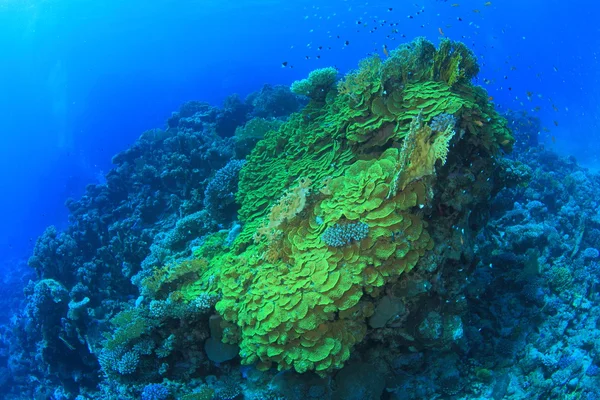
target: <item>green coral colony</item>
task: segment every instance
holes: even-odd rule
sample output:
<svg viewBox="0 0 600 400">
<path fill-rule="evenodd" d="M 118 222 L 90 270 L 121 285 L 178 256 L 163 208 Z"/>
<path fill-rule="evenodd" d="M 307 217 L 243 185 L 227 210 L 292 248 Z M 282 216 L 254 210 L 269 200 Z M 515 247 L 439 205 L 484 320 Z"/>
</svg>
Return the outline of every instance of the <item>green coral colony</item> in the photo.
<svg viewBox="0 0 600 400">
<path fill-rule="evenodd" d="M 485 90 L 470 83 L 479 70 L 474 55 L 463 44 L 444 39 L 438 48 L 423 38 L 395 49 L 385 61 L 376 56 L 363 60 L 357 68 L 338 81 L 335 68 L 313 71 L 307 79 L 294 83 L 291 90 L 310 97 L 310 104 L 256 144 L 240 174 L 238 198 L 241 232 L 229 246 L 222 232 L 206 239 L 205 245 L 195 251 L 195 260 L 159 270 L 143 284 L 153 286 L 146 291 L 184 303 L 192 303 L 199 298 L 217 299 L 216 310 L 221 318 L 223 341 L 238 345 L 242 362 L 264 369 L 276 366 L 281 370 L 314 371 L 322 375 L 342 367 L 349 358 L 354 346 L 363 340 L 368 330 L 367 322 L 384 290 L 403 275 L 427 262 L 427 254 L 435 251 L 437 237 L 432 232 L 436 222 L 431 213 L 444 172 L 472 163 L 474 159 L 487 159 L 490 166 L 497 150 L 510 150 L 513 140 L 503 118 L 490 106 Z"/>
</svg>

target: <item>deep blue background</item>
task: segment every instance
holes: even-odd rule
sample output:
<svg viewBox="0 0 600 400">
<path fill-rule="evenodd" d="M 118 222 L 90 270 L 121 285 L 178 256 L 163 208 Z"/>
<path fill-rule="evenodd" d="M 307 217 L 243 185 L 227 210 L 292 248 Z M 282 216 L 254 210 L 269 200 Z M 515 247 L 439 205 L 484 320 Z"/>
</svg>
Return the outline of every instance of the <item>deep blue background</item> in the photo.
<svg viewBox="0 0 600 400">
<path fill-rule="evenodd" d="M 129 146 L 144 130 L 163 126 L 170 113 L 186 100 L 202 100 L 217 104 L 234 91 L 243 96 L 267 83 L 288 83 L 306 76 L 313 68 L 335 65 L 344 73 L 369 53 L 423 36 L 437 43 L 441 29 L 448 38 L 465 41 L 477 54 L 483 67 L 478 82 L 488 89 L 498 107 L 525 110 L 539 115 L 550 132 L 541 132 L 542 142 L 566 154 L 573 154 L 588 167 L 597 168 L 600 145 L 600 44 L 597 17 L 600 7 L 590 0 L 576 2 L 529 0 L 492 1 L 490 6 L 481 1 L 447 2 L 430 0 L 418 2 L 380 1 L 275 1 L 219 0 L 215 1 L 65 0 L 29 1 L 5 0 L 0 5 L 0 186 L 1 190 L 0 261 L 28 257 L 36 238 L 49 223 L 64 227 L 67 214 L 63 204 L 66 197 L 81 195 L 86 184 L 96 182 L 111 168 L 110 157 Z M 295 67 L 281 68 L 283 60 Z"/>
</svg>

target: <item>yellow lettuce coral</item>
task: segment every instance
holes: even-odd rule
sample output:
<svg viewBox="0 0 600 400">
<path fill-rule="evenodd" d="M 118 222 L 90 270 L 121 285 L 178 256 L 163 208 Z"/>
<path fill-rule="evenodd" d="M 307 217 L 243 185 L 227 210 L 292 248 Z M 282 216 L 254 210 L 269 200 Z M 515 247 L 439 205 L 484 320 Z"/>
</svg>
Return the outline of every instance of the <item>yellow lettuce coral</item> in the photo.
<svg viewBox="0 0 600 400">
<path fill-rule="evenodd" d="M 215 307 L 223 319 L 224 340 L 239 344 L 242 362 L 267 368 L 277 363 L 278 368 L 324 373 L 341 367 L 348 358 L 354 345 L 362 340 L 367 330 L 366 320 L 373 312 L 373 300 L 383 288 L 411 270 L 433 245 L 423 214 L 432 198 L 436 170 L 446 162 L 451 140 L 492 151 L 510 147 L 512 139 L 504 121 L 487 102 L 487 93 L 468 82 L 478 70 L 472 53 L 462 44 L 444 40 L 439 50 L 426 40 L 420 39 L 411 45 L 400 48 L 384 61 L 377 58 L 366 59 L 320 102 L 313 101 L 299 114 L 295 114 L 277 131 L 268 132 L 252 152 L 241 172 L 237 199 L 240 204 L 239 218 L 244 225 L 231 250 L 210 258 L 199 282 L 188 284 L 185 293 L 194 294 L 211 286 L 206 282 L 209 273 L 218 275 L 210 285 L 217 283 L 221 298 Z M 427 125 L 440 115 L 447 116 L 453 123 L 434 131 Z M 329 235 L 344 235 L 349 226 L 360 226 L 362 234 L 333 240 Z"/>
<path fill-rule="evenodd" d="M 224 267 L 221 281 L 223 298 L 217 305 L 217 310 L 241 329 L 241 355 L 245 363 L 261 362 L 266 367 L 275 361 L 281 369 L 295 368 L 299 373 L 309 370 L 324 371 L 341 367 L 348 358 L 353 345 L 362 339 L 366 331 L 365 319 L 371 315 L 372 307 L 361 301 L 363 296 L 413 268 L 421 255 L 433 245 L 421 217 L 410 209 L 425 203 L 425 187 L 417 181 L 390 199 L 386 199 L 394 179 L 399 152 L 396 148 L 390 148 L 377 158 L 356 161 L 346 169 L 345 174 L 329 181 L 325 191 L 328 195 L 321 194 L 303 216 L 290 221 L 279 247 L 280 260 L 267 260 L 260 254 L 261 246 L 254 247 L 255 254 L 243 268 L 233 260 Z M 369 226 L 368 237 L 342 247 L 330 247 L 321 239 L 325 229 L 335 224 L 360 220 Z"/>
</svg>

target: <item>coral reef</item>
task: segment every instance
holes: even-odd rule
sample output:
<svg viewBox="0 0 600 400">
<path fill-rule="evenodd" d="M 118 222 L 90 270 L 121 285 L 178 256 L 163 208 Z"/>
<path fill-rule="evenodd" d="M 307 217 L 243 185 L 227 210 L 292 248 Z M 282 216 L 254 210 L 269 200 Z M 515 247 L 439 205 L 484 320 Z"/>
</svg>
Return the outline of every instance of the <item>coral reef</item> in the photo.
<svg viewBox="0 0 600 400">
<path fill-rule="evenodd" d="M 576 165 L 573 159 L 563 159 L 551 152 L 534 147 L 515 154 L 509 162 L 515 165 L 526 164 L 530 169 L 521 179 L 527 185 L 519 184 L 501 191 L 492 204 L 492 218 L 488 227 L 478 236 L 476 245 L 481 258 L 480 273 L 488 275 L 489 285 L 476 287 L 471 297 L 477 293 L 477 304 L 482 312 L 469 334 L 477 346 L 479 368 L 497 372 L 490 379 L 497 382 L 502 376 L 514 370 L 513 377 L 506 380 L 504 392 L 511 398 L 537 397 L 594 399 L 599 388 L 593 377 L 598 360 L 597 340 L 600 334 L 595 324 L 598 318 L 595 306 L 600 300 L 596 289 L 600 240 L 597 195 L 600 191 L 600 176 L 591 174 Z M 488 391 L 494 385 L 487 384 Z"/>
<path fill-rule="evenodd" d="M 297 111 L 305 104 L 299 97 L 293 94 L 288 86 L 282 85 L 273 85 L 265 84 L 260 91 L 252 93 L 246 98 L 246 103 L 254 107 L 252 112 L 255 117 L 267 119 L 284 118 Z"/>
<path fill-rule="evenodd" d="M 204 194 L 204 198 L 203 202 L 204 208 L 209 214 L 213 218 L 219 222 L 223 223 L 232 222 L 227 220 L 237 214 L 237 206 L 235 202 L 235 194 L 237 191 L 239 172 L 244 164 L 244 160 L 232 160 L 226 164 L 223 168 L 219 169 L 212 178 L 207 185 Z"/>
<path fill-rule="evenodd" d="M 308 97 L 310 100 L 318 102 L 324 102 L 328 94 L 334 89 L 338 73 L 337 69 L 332 67 L 328 67 L 312 71 L 306 79 L 293 82 L 290 89 L 293 93 Z"/>
<path fill-rule="evenodd" d="M 107 174 L 105 184 L 88 186 L 86 194 L 79 200 L 69 200 L 66 204 L 71 213 L 69 227 L 61 232 L 50 226 L 38 240 L 28 264 L 37 271 L 38 280 L 27 285 L 27 306 L 13 324 L 13 333 L 9 338 L 11 355 L 7 363 L 16 380 L 25 369 L 41 383 L 37 391 L 21 383 L 31 397 L 48 398 L 59 386 L 68 393 L 95 390 L 101 366 L 104 371 L 139 372 L 151 368 L 144 362 L 152 351 L 158 352 L 163 344 L 155 337 L 147 341 L 140 331 L 163 324 L 168 314 L 192 321 L 199 315 L 208 320 L 207 310 L 215 303 L 210 297 L 184 308 L 167 299 L 140 298 L 141 289 L 136 286 L 157 267 L 176 262 L 192 254 L 193 242 L 224 225 L 229 226 L 235 218 L 234 194 L 237 187 L 237 173 L 244 162 L 234 159 L 235 140 L 220 136 L 229 136 L 252 115 L 252 105 L 245 105 L 233 96 L 222 110 L 200 102 L 187 102 L 169 119 L 167 130 L 147 130 L 129 149 L 113 157 L 115 168 Z M 104 349 L 102 332 L 112 326 L 117 333 L 127 331 L 131 336 L 122 340 L 124 345 L 107 355 Z M 202 341 L 187 332 L 171 344 L 184 346 L 184 339 L 187 335 L 202 354 Z M 113 317 L 137 309 L 129 324 L 121 327 Z M 263 94 L 263 113 L 273 103 Z M 199 336 L 208 336 L 208 329 L 200 323 Z M 231 113 L 237 114 L 233 122 L 224 122 Z M 231 126 L 229 133 L 223 133 L 224 126 Z M 193 359 L 191 347 L 186 356 Z M 161 339 L 166 342 L 171 332 Z"/>
<path fill-rule="evenodd" d="M 242 127 L 237 128 L 234 136 L 235 142 L 236 156 L 241 159 L 246 158 L 259 140 L 263 138 L 268 131 L 276 131 L 283 124 L 282 120 L 273 118 L 269 119 L 261 117 L 256 117 L 251 119 Z"/>
<path fill-rule="evenodd" d="M 3 398 L 83 399 L 391 399 L 454 398 L 459 399 L 598 398 L 600 368 L 597 275 L 600 271 L 600 217 L 597 203 L 600 178 L 539 147 L 530 136 L 537 122 L 519 113 L 497 114 L 484 89 L 470 83 L 479 70 L 474 56 L 463 44 L 444 39 L 437 48 L 422 38 L 393 50 L 385 61 L 375 55 L 360 62 L 358 69 L 341 78 L 334 67 L 316 71 L 291 87 L 266 86 L 243 101 L 232 95 L 220 109 L 201 102 L 186 103 L 168 121 L 166 130 L 146 131 L 130 149 L 117 155 L 104 185 L 90 185 L 81 200 L 69 200 L 70 224 L 63 232 L 50 226 L 37 242 L 29 264 L 37 274 L 25 287 L 25 303 L 9 330 L 0 330 L 0 392 Z"/>
<path fill-rule="evenodd" d="M 203 196 L 209 177 L 214 170 L 225 166 L 234 153 L 232 139 L 221 139 L 211 131 L 193 131 L 184 120 L 207 110 L 196 103 L 182 106 L 180 127 L 172 127 L 165 131 L 157 130 L 145 132 L 130 149 L 114 157 L 115 168 L 107 174 L 106 185 L 89 185 L 86 194 L 78 201 L 71 200 L 66 203 L 71 212 L 69 229 L 61 233 L 51 226 L 37 242 L 30 264 L 35 268 L 40 279 L 28 292 L 28 305 L 22 318 L 17 323 L 15 341 L 19 348 L 30 353 L 30 357 L 13 356 L 21 363 L 31 363 L 27 368 L 41 380 L 47 379 L 63 386 L 96 387 L 98 380 L 99 356 L 107 319 L 137 297 L 139 289 L 131 283 L 131 278 L 142 270 L 162 265 L 178 253 L 191 254 L 186 244 L 213 229 L 218 224 L 203 210 Z M 62 288 L 60 301 L 48 294 L 50 286 L 42 282 L 54 282 Z M 43 307 L 44 313 L 34 312 Z"/>
<path fill-rule="evenodd" d="M 294 115 L 277 131 L 268 133 L 249 156 L 240 176 L 238 199 L 241 205 L 239 216 L 244 225 L 230 252 L 208 261 L 219 272 L 218 280 L 222 296 L 216 306 L 228 329 L 224 340 L 239 344 L 242 362 L 266 369 L 274 365 L 283 370 L 292 368 L 301 373 L 313 370 L 323 375 L 342 366 L 350 357 L 353 347 L 364 339 L 367 333 L 366 319 L 370 317 L 383 288 L 392 285 L 414 268 L 435 246 L 434 232 L 440 239 L 440 246 L 452 235 L 450 226 L 465 219 L 468 206 L 484 202 L 492 189 L 491 183 L 481 184 L 479 192 L 457 199 L 455 195 L 473 182 L 456 183 L 456 187 L 449 187 L 442 193 L 461 205 L 451 205 L 436 193 L 436 169 L 444 166 L 443 178 L 474 163 L 479 171 L 491 171 L 492 156 L 503 146 L 509 148 L 512 141 L 503 119 L 488 106 L 485 93 L 467 82 L 472 70 L 458 71 L 457 77 L 445 70 L 455 62 L 444 57 L 473 57 L 458 44 L 446 43 L 439 50 L 419 39 L 408 53 L 399 51 L 383 63 L 376 58 L 362 62 L 359 70 L 347 76 L 333 89 L 334 70 L 320 70 L 292 87 L 310 94 L 311 101 L 301 114 Z M 436 66 L 422 76 L 404 77 L 399 70 L 414 62 Z M 450 206 L 456 210 L 452 216 L 441 215 L 436 209 Z M 446 261 L 445 251 L 437 250 L 435 254 L 440 265 Z M 455 153 L 450 152 L 450 142 L 455 137 Z M 464 50 L 447 52 L 448 46 Z M 489 182 L 489 173 L 480 173 Z M 433 121 L 435 131 L 425 121 Z"/>
</svg>

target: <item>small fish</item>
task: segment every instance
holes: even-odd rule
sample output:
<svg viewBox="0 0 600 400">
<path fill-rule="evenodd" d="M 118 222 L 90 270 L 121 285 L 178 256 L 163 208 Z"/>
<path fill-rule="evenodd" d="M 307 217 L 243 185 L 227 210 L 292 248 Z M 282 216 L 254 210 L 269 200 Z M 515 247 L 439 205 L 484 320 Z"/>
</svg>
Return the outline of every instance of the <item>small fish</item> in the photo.
<svg viewBox="0 0 600 400">
<path fill-rule="evenodd" d="M 474 8 L 473 13 L 479 13 L 482 12 L 478 9 L 475 9 Z"/>
<path fill-rule="evenodd" d="M 552 135 L 551 138 L 553 144 L 556 144 L 556 139 L 554 135 Z"/>
<path fill-rule="evenodd" d="M 477 126 L 482 127 L 484 125 L 482 121 L 476 120 L 473 121 Z"/>
<path fill-rule="evenodd" d="M 558 112 L 559 110 L 557 106 L 553 104 L 552 103 L 552 107 L 555 112 Z"/>
<path fill-rule="evenodd" d="M 282 67 L 283 68 L 287 67 L 288 63 L 289 62 L 285 61 L 284 62 L 283 61 L 281 65 Z"/>
<path fill-rule="evenodd" d="M 461 5 L 458 3 L 454 3 L 450 6 L 453 7 L 458 7 Z"/>
<path fill-rule="evenodd" d="M 390 7 L 389 9 L 388 7 L 388 12 L 392 12 L 393 10 L 394 9 Z"/>
<path fill-rule="evenodd" d="M 439 32 L 441 36 L 445 36 L 445 35 L 441 27 L 439 27 L 438 29 L 438 33 Z"/>
<path fill-rule="evenodd" d="M 383 52 L 387 58 L 388 56 L 389 58 L 389 54 L 387 46 L 384 43 L 383 48 Z"/>
<path fill-rule="evenodd" d="M 485 1 L 484 6 L 488 7 L 492 5 L 492 2 L 490 1 L 487 2 L 486 3 Z"/>
<path fill-rule="evenodd" d="M 493 101 L 494 99 L 494 97 L 493 96 L 489 96 L 488 99 L 488 101 Z"/>
<path fill-rule="evenodd" d="M 553 70 L 556 72 L 558 72 L 558 68 L 555 66 L 553 66 Z"/>
<path fill-rule="evenodd" d="M 558 121 L 555 120 L 553 121 L 554 125 L 558 127 L 559 125 Z"/>
<path fill-rule="evenodd" d="M 527 97 L 532 97 L 533 96 L 533 92 L 529 91 L 525 92 L 527 93 Z"/>
</svg>

